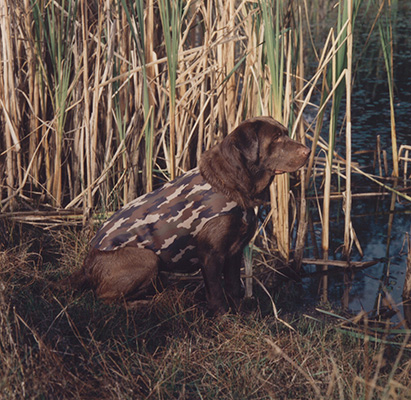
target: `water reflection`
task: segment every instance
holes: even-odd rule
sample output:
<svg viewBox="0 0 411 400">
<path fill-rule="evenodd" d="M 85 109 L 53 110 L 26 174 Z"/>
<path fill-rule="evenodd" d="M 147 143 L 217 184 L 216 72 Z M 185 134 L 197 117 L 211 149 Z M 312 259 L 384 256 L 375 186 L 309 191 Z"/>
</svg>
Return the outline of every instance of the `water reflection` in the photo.
<svg viewBox="0 0 411 400">
<path fill-rule="evenodd" d="M 381 197 L 353 199 L 353 225 L 363 250 L 365 260 L 382 259 L 375 266 L 359 271 L 341 271 L 329 275 L 325 283 L 320 276 L 316 278 L 312 276 L 304 279 L 304 286 L 309 293 L 317 299 L 323 295 L 326 286 L 328 299 L 333 302 L 341 302 L 342 306 L 353 312 L 358 312 L 363 309 L 367 311 L 380 308 L 385 291 L 391 295 L 396 303 L 400 303 L 405 276 L 407 259 L 407 250 L 404 244 L 407 232 L 411 232 L 411 206 L 408 202 L 398 201 L 391 206 L 391 194 Z M 361 54 L 361 58 L 356 61 L 356 77 L 352 100 L 353 158 L 362 168 L 367 167 L 369 172 L 380 175 L 379 167 L 374 161 L 377 139 L 379 135 L 381 148 L 386 151 L 388 167 L 386 176 L 390 176 L 392 170 L 391 157 L 391 135 L 389 97 L 387 82 L 377 29 L 371 38 L 368 47 L 364 49 L 364 41 L 369 32 L 370 17 L 360 15 L 356 25 L 357 33 L 356 54 Z M 399 9 L 394 28 L 394 76 L 396 88 L 395 97 L 396 128 L 398 145 L 411 145 L 410 123 L 411 106 L 411 51 L 409 31 L 410 7 L 406 2 L 399 2 Z M 341 255 L 340 247 L 343 243 L 344 221 L 341 201 L 333 201 L 331 229 L 330 257 L 338 259 Z M 316 243 L 320 248 L 321 230 L 320 219 L 317 208 L 317 203 L 313 202 L 311 211 L 313 220 L 313 228 L 312 237 L 316 238 L 317 243 L 308 234 L 308 257 L 315 257 L 314 247 Z M 381 190 L 377 187 L 372 187 L 365 178 L 353 176 L 353 190 L 358 193 L 367 193 Z M 337 149 L 340 154 L 344 154 L 345 138 L 340 136 L 337 143 Z M 360 260 L 359 253 L 354 248 L 352 260 Z M 335 182 L 335 190 L 338 191 L 338 182 Z M 314 266 L 308 270 L 316 271 Z"/>
</svg>

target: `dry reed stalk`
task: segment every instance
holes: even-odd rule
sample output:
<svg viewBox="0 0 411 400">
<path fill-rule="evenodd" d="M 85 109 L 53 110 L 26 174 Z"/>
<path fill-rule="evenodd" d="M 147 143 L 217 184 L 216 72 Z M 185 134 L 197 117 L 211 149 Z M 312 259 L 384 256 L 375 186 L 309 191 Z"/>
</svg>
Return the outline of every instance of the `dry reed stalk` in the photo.
<svg viewBox="0 0 411 400">
<path fill-rule="evenodd" d="M 102 89 L 100 87 L 100 74 L 101 70 L 100 65 L 102 57 L 101 56 L 102 28 L 103 19 L 102 14 L 102 8 L 98 7 L 97 24 L 97 47 L 94 55 L 95 59 L 95 65 L 93 77 L 94 79 L 94 86 L 92 90 L 92 95 L 93 97 L 91 111 L 89 132 L 90 130 L 90 148 L 91 152 L 90 156 L 91 160 L 91 181 L 95 181 L 97 174 L 97 169 L 98 165 L 97 161 L 98 147 L 98 133 L 99 113 L 98 109 Z"/>
<path fill-rule="evenodd" d="M 205 119 L 204 112 L 206 101 L 206 95 L 207 81 L 205 77 L 201 82 L 200 89 L 200 104 L 199 106 L 200 110 L 198 130 L 198 134 L 196 152 L 196 157 L 197 163 L 201 156 L 203 150 L 205 133 Z M 210 39 L 209 36 L 211 21 L 211 9 L 205 9 L 204 4 L 199 10 L 199 18 L 202 18 L 205 27 L 204 32 L 197 32 L 199 39 L 203 39 L 205 45 L 208 45 Z M 202 59 L 201 70 L 205 71 L 207 70 L 209 55 L 206 51 Z M 207 103 L 209 102 L 210 98 L 208 98 Z"/>
<path fill-rule="evenodd" d="M 105 5 L 106 24 L 107 48 L 107 56 L 105 69 L 100 87 L 101 90 L 105 89 L 106 93 L 106 105 L 107 109 L 105 121 L 106 131 L 105 137 L 100 137 L 101 143 L 104 143 L 104 148 L 102 166 L 104 171 L 110 163 L 110 158 L 112 153 L 112 149 L 114 133 L 113 118 L 114 109 L 113 100 L 113 84 L 104 85 L 104 82 L 106 82 L 114 77 L 114 55 L 117 44 L 117 23 L 111 18 L 111 2 L 106 0 Z M 101 198 L 105 199 L 104 207 L 107 207 L 108 199 L 107 194 L 109 190 L 108 185 L 108 179 L 106 179 L 105 183 L 100 186 Z"/>
<path fill-rule="evenodd" d="M 145 40 L 145 59 L 146 63 L 151 65 L 147 67 L 148 90 L 149 96 L 149 102 L 150 106 L 154 106 L 155 102 L 155 92 L 156 90 L 154 81 L 159 72 L 155 68 L 156 55 L 154 51 L 154 39 L 150 40 Z M 154 38 L 155 31 L 154 8 L 154 0 L 149 0 L 146 7 L 145 30 L 147 39 Z"/>
<path fill-rule="evenodd" d="M 299 171 L 300 181 L 300 203 L 297 235 L 295 247 L 294 259 L 297 272 L 301 270 L 308 224 L 308 217 L 306 197 L 306 178 L 305 169 L 303 168 Z M 301 94 L 303 94 L 304 80 L 304 46 L 300 45 L 298 48 L 299 51 L 298 56 L 298 61 L 296 73 L 296 92 Z M 305 145 L 305 131 L 303 122 L 301 119 L 295 123 L 297 136 L 300 142 Z M 298 7 L 299 27 L 299 35 L 300 43 L 303 42 L 302 15 L 301 6 Z M 297 96 L 296 101 L 300 100 Z M 294 40 L 298 40 L 296 36 Z"/>
<path fill-rule="evenodd" d="M 236 103 L 236 84 L 234 75 L 233 73 L 226 83 L 227 90 L 226 99 L 226 110 L 227 132 L 231 132 L 235 127 L 236 120 L 235 115 Z M 226 65 L 225 74 L 227 77 L 234 70 L 235 52 L 235 42 L 231 40 L 222 46 L 225 58 Z M 235 6 L 236 0 L 230 0 L 225 2 L 225 7 L 224 14 L 227 19 L 226 29 L 230 33 L 234 34 L 235 24 Z"/>
<path fill-rule="evenodd" d="M 20 139 L 18 133 L 18 125 L 19 117 L 18 112 L 19 108 L 16 96 L 16 91 L 13 67 L 11 60 L 13 60 L 12 28 L 10 11 L 7 0 L 0 1 L 0 29 L 2 40 L 2 46 L 3 74 L 2 87 L 0 87 L 0 98 L 1 106 L 6 123 L 4 133 L 7 149 L 12 149 L 14 145 L 15 151 L 8 151 L 6 155 L 6 167 L 7 175 L 6 180 L 8 197 L 11 197 L 15 186 L 15 172 L 17 169 L 17 176 L 20 176 L 20 169 L 18 163 L 20 148 Z"/>
<path fill-rule="evenodd" d="M 217 136 L 222 139 L 227 132 L 226 106 L 225 102 L 226 88 L 223 83 L 226 72 L 225 64 L 226 62 L 223 45 L 220 44 L 216 49 L 216 84 L 218 89 L 217 96 L 217 117 L 219 128 Z M 217 0 L 216 5 L 217 7 L 215 11 L 217 20 L 217 27 L 216 32 L 218 36 L 217 42 L 222 42 L 226 34 L 227 20 L 226 12 L 223 5 L 230 2 L 224 2 L 220 0 Z"/>
<path fill-rule="evenodd" d="M 130 83 L 131 77 L 125 79 L 121 79 L 118 83 L 119 86 L 114 94 L 114 120 L 117 126 L 118 141 L 123 142 L 126 136 L 127 124 L 131 121 L 130 108 Z M 132 196 L 130 189 L 130 180 L 125 178 L 130 177 L 129 170 L 129 156 L 133 150 L 131 146 L 128 150 L 122 153 L 118 168 L 122 173 L 115 185 L 115 187 L 118 185 L 122 192 L 121 200 L 123 204 L 126 204 Z M 130 33 L 131 27 L 127 25 L 123 26 L 120 25 L 117 29 L 119 36 L 118 46 L 120 55 L 126 62 L 121 63 L 118 61 L 118 69 L 121 73 L 125 73 L 129 68 L 130 50 L 132 47 L 131 42 L 132 38 Z M 119 25 L 122 21 L 126 21 L 126 14 L 124 9 L 122 9 L 118 21 Z"/>
<path fill-rule="evenodd" d="M 346 258 L 349 258 L 351 249 L 350 242 L 351 242 L 350 233 L 352 231 L 351 212 L 352 199 L 351 184 L 351 155 L 352 151 L 351 146 L 352 136 L 351 127 L 352 129 L 351 114 L 351 99 L 352 87 L 353 39 L 352 31 L 353 27 L 353 7 L 352 0 L 348 0 L 345 5 L 348 9 L 347 40 L 347 66 L 345 79 L 346 81 L 346 158 L 346 173 L 345 204 L 345 219 L 344 242 L 344 250 L 343 252 Z"/>
<path fill-rule="evenodd" d="M 27 54 L 28 74 L 28 101 L 33 109 L 34 112 L 29 114 L 30 137 L 29 141 L 28 158 L 31 160 L 34 156 L 35 149 L 36 149 L 39 137 L 39 121 L 37 117 L 39 114 L 38 87 L 37 83 L 36 62 L 34 48 L 33 46 L 34 42 L 30 32 L 33 23 L 32 18 L 31 8 L 28 0 L 25 0 L 23 5 L 20 6 L 24 9 L 19 9 L 21 16 L 23 26 L 28 39 L 23 42 L 25 53 Z M 37 159 L 32 168 L 33 180 L 38 181 L 39 179 L 39 168 L 40 166 Z M 19 7 L 20 3 L 16 6 Z"/>
<path fill-rule="evenodd" d="M 293 33 L 291 30 L 287 33 L 284 33 L 285 38 L 284 45 L 286 54 L 285 59 L 286 68 L 284 72 L 285 77 L 284 90 L 284 95 L 282 117 L 282 121 L 287 124 L 290 120 L 291 114 L 291 108 L 293 101 L 293 92 L 294 92 L 292 84 L 293 84 L 292 80 L 293 74 L 291 69 L 292 59 L 292 49 L 294 45 L 293 37 Z M 293 139 L 296 137 L 292 137 Z"/>
<path fill-rule="evenodd" d="M 290 189 L 289 184 L 289 174 L 283 174 L 275 177 L 277 191 L 274 193 L 277 197 L 278 206 L 275 210 L 274 217 L 277 222 L 275 226 L 275 234 L 280 253 L 286 262 L 288 262 L 290 253 L 290 246 L 289 203 L 290 197 L 289 193 Z M 292 102 L 291 96 L 292 92 L 291 81 L 291 49 L 292 43 L 290 31 L 288 35 L 284 35 L 288 40 L 284 40 L 284 51 L 287 50 L 285 77 L 285 83 L 283 105 L 283 114 L 281 120 L 284 124 L 290 119 L 290 105 Z"/>
<path fill-rule="evenodd" d="M 153 187 L 153 157 L 154 135 L 154 118 L 153 109 L 156 105 L 155 94 L 156 89 L 155 80 L 158 72 L 154 63 L 152 66 L 146 68 L 147 82 L 147 89 L 149 98 L 148 102 L 151 111 L 150 116 L 150 122 L 147 128 L 146 135 L 146 155 L 145 159 L 146 169 L 146 192 L 152 191 Z M 147 38 L 154 38 L 155 29 L 154 12 L 154 0 L 149 0 L 146 8 L 147 10 L 145 22 L 145 31 Z M 145 62 L 149 64 L 156 61 L 156 55 L 154 51 L 154 40 L 145 40 Z"/>
<path fill-rule="evenodd" d="M 322 218 L 321 222 L 322 226 L 322 238 L 321 242 L 322 248 L 322 256 L 324 260 L 328 260 L 329 256 L 329 250 L 330 234 L 329 230 L 330 218 L 330 198 L 331 176 L 331 169 L 330 160 L 329 156 L 326 156 L 326 161 L 324 183 L 324 195 L 322 213 Z M 327 301 L 328 293 L 328 276 L 324 274 L 322 285 L 322 301 Z M 325 273 L 328 269 L 328 265 L 324 265 L 322 269 Z"/>
<path fill-rule="evenodd" d="M 336 51 L 331 61 L 331 104 L 329 128 L 328 147 L 328 151 L 325 158 L 326 160 L 324 182 L 324 194 L 322 212 L 322 242 L 322 254 L 324 261 L 328 260 L 329 256 L 330 232 L 330 205 L 331 183 L 335 134 L 335 132 L 337 113 L 336 106 L 340 79 L 337 83 L 338 63 L 338 52 Z M 322 280 L 322 301 L 328 301 L 328 277 L 325 273 Z M 332 34 L 331 39 L 333 48 L 338 47 L 338 42 Z M 324 273 L 328 270 L 328 265 L 324 265 L 322 269 Z"/>
<path fill-rule="evenodd" d="M 277 243 L 279 247 L 280 253 L 288 264 L 289 259 L 290 247 L 290 237 L 289 214 L 289 189 L 290 191 L 289 182 L 289 178 L 288 174 L 282 174 L 276 178 L 279 190 L 277 193 L 278 201 L 278 221 L 279 225 L 277 225 L 276 233 Z"/>
<path fill-rule="evenodd" d="M 85 196 L 83 202 L 84 215 L 88 215 L 89 210 L 92 208 L 92 193 L 91 189 L 92 179 L 92 168 L 90 130 L 90 105 L 89 82 L 89 73 L 88 50 L 88 31 L 87 0 L 82 0 L 81 5 L 82 39 L 83 47 L 83 80 L 84 112 L 83 119 L 84 117 L 84 125 L 82 131 L 84 139 L 86 167 L 85 172 L 83 169 L 83 178 L 85 182 L 87 181 L 87 189 L 84 194 Z"/>
</svg>

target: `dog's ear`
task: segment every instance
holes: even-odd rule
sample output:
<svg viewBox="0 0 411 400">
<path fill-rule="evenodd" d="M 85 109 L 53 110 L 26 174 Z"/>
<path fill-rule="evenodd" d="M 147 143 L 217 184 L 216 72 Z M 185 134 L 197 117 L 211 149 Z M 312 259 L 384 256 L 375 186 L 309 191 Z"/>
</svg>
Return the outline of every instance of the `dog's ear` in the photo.
<svg viewBox="0 0 411 400">
<path fill-rule="evenodd" d="M 259 152 L 258 137 L 254 122 L 250 123 L 246 121 L 241 124 L 219 144 L 202 154 L 200 162 L 200 171 L 202 175 L 208 183 L 244 208 L 248 208 L 254 206 L 253 195 L 254 182 L 252 178 L 254 171 L 259 160 Z"/>
<path fill-rule="evenodd" d="M 257 117 L 243 122 L 219 144 L 204 153 L 200 161 L 200 171 L 205 180 L 212 186 L 226 195 L 232 200 L 237 202 L 242 208 L 250 208 L 260 203 L 259 195 L 272 181 L 274 174 L 265 164 L 265 158 L 261 156 L 267 153 L 269 145 L 283 134 L 284 127 L 270 117 Z"/>
<path fill-rule="evenodd" d="M 234 132 L 232 136 L 233 140 L 232 144 L 236 150 L 238 150 L 242 157 L 249 163 L 256 163 L 259 158 L 259 142 L 257 133 L 260 128 L 260 123 L 257 121 L 253 122 L 247 122 L 240 124 Z"/>
</svg>

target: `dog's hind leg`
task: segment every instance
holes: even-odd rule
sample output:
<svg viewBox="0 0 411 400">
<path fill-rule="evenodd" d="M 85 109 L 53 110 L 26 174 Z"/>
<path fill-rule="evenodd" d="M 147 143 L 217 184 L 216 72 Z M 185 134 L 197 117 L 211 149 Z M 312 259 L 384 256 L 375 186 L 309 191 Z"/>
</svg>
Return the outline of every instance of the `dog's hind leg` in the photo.
<svg viewBox="0 0 411 400">
<path fill-rule="evenodd" d="M 143 298 L 146 293 L 152 288 L 158 274 L 160 259 L 152 250 L 133 247 L 125 247 L 112 251 L 106 251 L 92 250 L 86 259 L 84 265 L 84 272 L 89 282 L 89 286 L 93 287 L 97 295 L 106 302 L 121 300 L 130 301 Z"/>
</svg>

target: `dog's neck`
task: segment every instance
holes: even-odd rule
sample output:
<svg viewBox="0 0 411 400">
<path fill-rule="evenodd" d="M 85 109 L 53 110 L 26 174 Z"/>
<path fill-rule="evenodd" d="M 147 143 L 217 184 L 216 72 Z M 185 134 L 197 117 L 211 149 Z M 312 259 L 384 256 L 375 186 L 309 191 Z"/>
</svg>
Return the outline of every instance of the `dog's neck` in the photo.
<svg viewBox="0 0 411 400">
<path fill-rule="evenodd" d="M 223 166 L 217 162 L 215 157 L 209 159 L 207 156 L 203 156 L 200 161 L 200 172 L 203 177 L 212 187 L 225 195 L 229 199 L 236 202 L 241 207 L 244 209 L 250 209 L 267 201 L 267 188 L 274 178 L 267 171 L 263 171 L 261 176 L 250 176 L 243 175 L 239 181 L 238 177 L 235 179 L 230 179 L 231 175 L 236 171 L 230 171 L 230 173 L 221 170 Z"/>
</svg>

